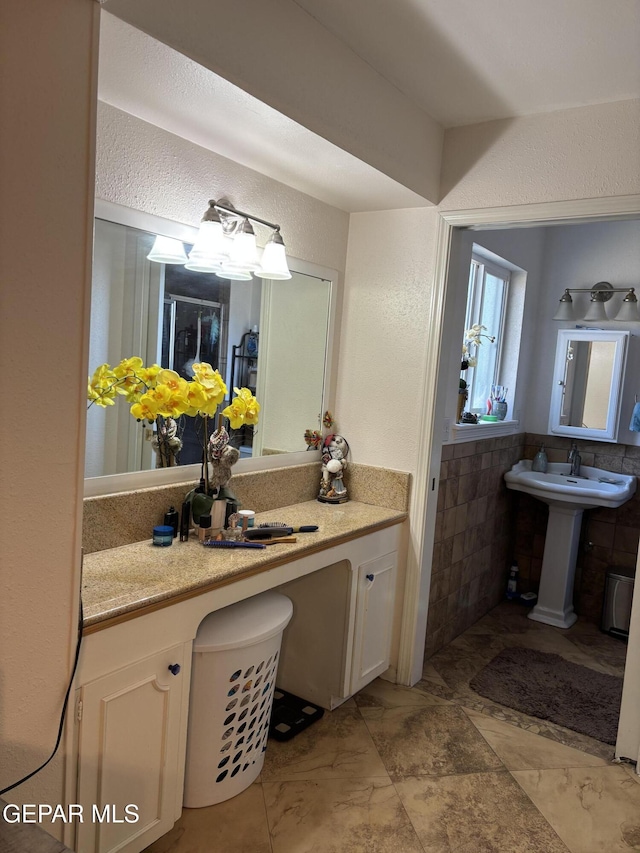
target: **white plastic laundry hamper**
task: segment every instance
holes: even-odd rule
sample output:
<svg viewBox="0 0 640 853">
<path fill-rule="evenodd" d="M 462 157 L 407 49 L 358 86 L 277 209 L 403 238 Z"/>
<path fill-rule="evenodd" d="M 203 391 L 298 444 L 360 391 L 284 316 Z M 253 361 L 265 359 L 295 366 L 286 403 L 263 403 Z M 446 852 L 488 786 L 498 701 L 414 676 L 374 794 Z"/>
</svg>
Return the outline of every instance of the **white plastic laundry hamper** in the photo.
<svg viewBox="0 0 640 853">
<path fill-rule="evenodd" d="M 204 807 L 229 799 L 247 788 L 259 775 L 264 761 L 282 634 L 292 615 L 293 605 L 287 597 L 273 592 L 267 592 L 212 613 L 204 619 L 199 628 L 194 643 L 185 779 L 184 806 L 190 808 Z"/>
</svg>

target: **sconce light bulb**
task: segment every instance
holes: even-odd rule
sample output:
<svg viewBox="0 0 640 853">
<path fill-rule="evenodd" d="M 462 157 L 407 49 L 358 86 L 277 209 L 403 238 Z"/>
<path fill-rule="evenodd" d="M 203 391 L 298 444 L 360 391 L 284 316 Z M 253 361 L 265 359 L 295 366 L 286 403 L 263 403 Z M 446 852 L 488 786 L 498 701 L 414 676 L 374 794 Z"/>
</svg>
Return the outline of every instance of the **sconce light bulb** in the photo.
<svg viewBox="0 0 640 853">
<path fill-rule="evenodd" d="M 638 310 L 638 301 L 633 288 L 631 288 L 624 297 L 619 311 L 615 318 L 617 321 L 628 322 L 637 322 L 640 318 Z"/>
<path fill-rule="evenodd" d="M 267 279 L 278 280 L 288 280 L 292 277 L 287 264 L 284 242 L 278 229 L 276 230 L 264 248 L 259 268 L 255 272 L 256 276 Z"/>
<path fill-rule="evenodd" d="M 559 301 L 559 305 L 556 313 L 553 318 L 554 320 L 563 321 L 574 321 L 573 300 L 567 288 Z"/>
</svg>

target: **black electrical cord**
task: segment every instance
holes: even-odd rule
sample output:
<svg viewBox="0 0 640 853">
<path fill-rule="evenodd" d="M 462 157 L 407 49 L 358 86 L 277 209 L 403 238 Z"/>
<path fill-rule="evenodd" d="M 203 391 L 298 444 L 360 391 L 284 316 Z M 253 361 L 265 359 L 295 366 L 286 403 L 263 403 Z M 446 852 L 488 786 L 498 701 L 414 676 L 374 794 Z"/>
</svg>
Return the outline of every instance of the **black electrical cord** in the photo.
<svg viewBox="0 0 640 853">
<path fill-rule="evenodd" d="M 24 783 L 38 773 L 48 765 L 54 757 L 59 747 L 62 737 L 69 697 L 77 669 L 81 645 L 83 626 L 83 612 L 82 601 L 80 601 L 80 606 L 78 632 L 78 636 L 73 667 L 69 683 L 66 692 L 63 705 L 56 742 L 52 752 L 48 759 L 36 769 L 18 781 L 0 790 L 0 796 Z"/>
</svg>

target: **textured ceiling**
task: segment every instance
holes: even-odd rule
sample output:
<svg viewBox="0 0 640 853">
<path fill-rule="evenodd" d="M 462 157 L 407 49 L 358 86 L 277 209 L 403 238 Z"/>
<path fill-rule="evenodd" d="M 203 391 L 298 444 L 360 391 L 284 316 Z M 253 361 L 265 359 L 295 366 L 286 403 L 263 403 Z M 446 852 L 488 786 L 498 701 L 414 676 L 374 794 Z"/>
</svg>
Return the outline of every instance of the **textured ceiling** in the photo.
<svg viewBox="0 0 640 853">
<path fill-rule="evenodd" d="M 109 14 L 101 14 L 100 53 L 98 93 L 100 100 L 334 206 L 349 212 L 425 206 L 429 203 L 422 197 L 253 97 L 197 63 Z"/>
<path fill-rule="evenodd" d="M 640 0 L 347 0 L 293 0 L 441 124 L 447 127 L 640 97 Z"/>
<path fill-rule="evenodd" d="M 290 0 L 320 23 L 414 103 L 445 127 L 640 97 L 640 0 L 346 0 Z M 112 105 L 348 212 L 422 206 L 425 199 L 191 60 L 108 14 L 102 13 L 99 97 Z"/>
</svg>

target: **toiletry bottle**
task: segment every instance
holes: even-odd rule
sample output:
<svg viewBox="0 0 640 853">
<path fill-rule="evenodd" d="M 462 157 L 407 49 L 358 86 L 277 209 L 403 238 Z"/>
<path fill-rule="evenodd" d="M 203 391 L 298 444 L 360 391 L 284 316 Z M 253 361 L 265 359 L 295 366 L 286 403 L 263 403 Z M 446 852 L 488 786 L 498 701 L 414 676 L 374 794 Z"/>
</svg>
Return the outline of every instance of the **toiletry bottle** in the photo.
<svg viewBox="0 0 640 853">
<path fill-rule="evenodd" d="M 172 505 L 169 509 L 165 514 L 164 519 L 164 524 L 172 527 L 174 532 L 173 533 L 173 538 L 176 538 L 178 534 L 179 522 L 179 514 Z"/>
<path fill-rule="evenodd" d="M 546 473 L 548 466 L 548 460 L 547 455 L 545 451 L 544 444 L 542 444 L 539 449 L 534 458 L 532 464 L 532 471 L 542 473 Z"/>
<path fill-rule="evenodd" d="M 191 507 L 190 503 L 186 502 L 183 502 L 181 511 L 180 528 L 180 541 L 188 542 L 189 534 Z"/>
<path fill-rule="evenodd" d="M 519 572 L 517 563 L 515 561 L 511 567 L 507 585 L 506 596 L 508 600 L 514 600 L 518 598 L 518 576 Z"/>
<path fill-rule="evenodd" d="M 211 515 L 201 515 L 199 521 L 198 536 L 201 543 L 205 542 L 210 538 L 211 524 Z"/>
</svg>

